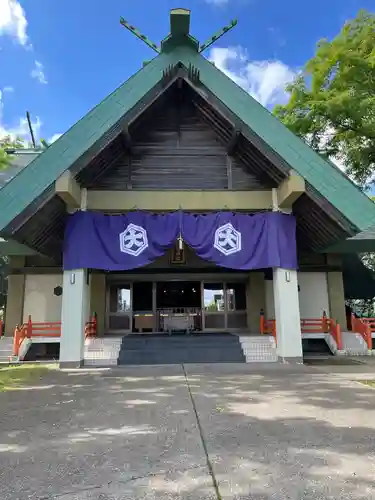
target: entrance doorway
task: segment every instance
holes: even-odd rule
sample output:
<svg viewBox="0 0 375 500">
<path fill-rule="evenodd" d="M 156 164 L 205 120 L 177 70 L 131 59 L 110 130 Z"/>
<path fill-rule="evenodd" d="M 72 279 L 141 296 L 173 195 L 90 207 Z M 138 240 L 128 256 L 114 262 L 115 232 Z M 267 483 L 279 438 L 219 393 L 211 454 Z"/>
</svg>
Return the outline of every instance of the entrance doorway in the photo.
<svg viewBox="0 0 375 500">
<path fill-rule="evenodd" d="M 145 282 L 133 282 L 133 307 L 132 332 L 147 333 L 155 331 L 155 318 L 153 312 L 153 282 L 143 281 Z"/>
<path fill-rule="evenodd" d="M 201 283 L 198 281 L 170 281 L 166 282 L 156 282 L 156 305 L 159 331 L 200 331 L 202 328 L 202 304 Z"/>
<path fill-rule="evenodd" d="M 182 330 L 216 332 L 245 330 L 247 326 L 247 310 L 246 283 L 243 277 L 225 281 L 212 276 L 211 279 L 187 279 L 181 275 L 175 279 L 165 280 L 167 276 L 159 275 L 159 279 L 132 277 L 126 281 L 122 278 L 116 277 L 109 280 L 107 291 L 106 320 L 106 327 L 109 334 L 147 333 Z"/>
<path fill-rule="evenodd" d="M 201 283 L 192 281 L 169 281 L 167 282 L 157 282 L 157 296 L 156 301 L 157 309 L 176 308 L 202 308 L 201 297 Z"/>
</svg>

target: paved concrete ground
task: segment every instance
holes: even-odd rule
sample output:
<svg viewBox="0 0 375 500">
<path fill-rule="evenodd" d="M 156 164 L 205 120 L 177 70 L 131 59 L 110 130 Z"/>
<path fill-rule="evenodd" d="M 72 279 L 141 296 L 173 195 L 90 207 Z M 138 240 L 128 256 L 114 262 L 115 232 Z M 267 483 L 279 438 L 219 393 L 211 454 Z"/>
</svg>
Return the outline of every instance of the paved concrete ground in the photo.
<svg viewBox="0 0 375 500">
<path fill-rule="evenodd" d="M 243 365 L 133 367 L 101 371 L 52 372 L 42 385 L 0 394 L 0 499 L 5 500 L 60 500 L 197 499 L 277 500 L 375 498 L 375 390 L 353 381 L 357 378 L 375 378 L 374 366 L 357 367 L 354 374 L 344 367 L 320 367 L 302 367 L 293 369 L 276 365 L 266 367 Z"/>
</svg>

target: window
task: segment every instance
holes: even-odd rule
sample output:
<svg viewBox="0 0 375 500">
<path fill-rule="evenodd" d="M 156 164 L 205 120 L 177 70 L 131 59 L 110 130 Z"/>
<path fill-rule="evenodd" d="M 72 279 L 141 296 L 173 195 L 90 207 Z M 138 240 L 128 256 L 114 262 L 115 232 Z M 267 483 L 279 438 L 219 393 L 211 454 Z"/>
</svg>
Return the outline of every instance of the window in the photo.
<svg viewBox="0 0 375 500">
<path fill-rule="evenodd" d="M 227 307 L 228 311 L 233 311 L 246 310 L 246 287 L 245 283 L 228 283 L 226 291 L 227 299 Z"/>
<path fill-rule="evenodd" d="M 204 308 L 206 312 L 224 312 L 224 287 L 223 283 L 204 283 Z"/>
<path fill-rule="evenodd" d="M 129 284 L 124 285 L 112 285 L 110 288 L 110 313 L 125 313 L 131 311 L 132 306 L 131 301 L 131 288 Z"/>
</svg>

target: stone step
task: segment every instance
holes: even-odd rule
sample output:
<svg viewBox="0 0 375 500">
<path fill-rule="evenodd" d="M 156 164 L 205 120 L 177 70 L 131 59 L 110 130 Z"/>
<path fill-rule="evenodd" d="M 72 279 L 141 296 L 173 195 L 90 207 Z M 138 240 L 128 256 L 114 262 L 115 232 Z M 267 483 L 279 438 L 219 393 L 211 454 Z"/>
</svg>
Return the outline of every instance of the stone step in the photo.
<svg viewBox="0 0 375 500">
<path fill-rule="evenodd" d="M 178 356 L 159 353 L 137 353 L 135 354 L 118 356 L 118 365 L 143 365 L 166 364 L 196 364 L 203 363 L 207 364 L 216 363 L 245 363 L 244 355 L 240 354 L 231 356 L 224 353 L 221 356 L 217 355 L 210 355 L 207 353 L 198 353 L 194 356 L 182 355 Z"/>
<path fill-rule="evenodd" d="M 342 332 L 343 350 L 349 355 L 366 355 L 370 354 L 366 343 L 361 335 L 356 333 L 350 332 Z"/>
<path fill-rule="evenodd" d="M 124 341 L 120 349 L 127 350 L 155 350 L 176 349 L 182 350 L 187 349 L 193 348 L 198 349 L 210 349 L 213 347 L 219 347 L 222 349 L 237 349 L 240 344 L 238 340 L 233 342 L 222 342 L 213 340 L 210 342 L 204 343 L 196 342 L 195 340 L 183 342 L 169 342 L 166 340 L 161 341 L 157 341 L 144 343 L 136 343 L 132 342 Z"/>
<path fill-rule="evenodd" d="M 89 359 L 84 359 L 84 366 L 110 366 L 117 365 L 117 357 L 114 359 L 107 358 Z"/>
<path fill-rule="evenodd" d="M 213 335 L 209 344 L 203 345 L 198 342 L 192 337 L 186 342 L 182 344 L 174 342 L 170 339 L 166 338 L 158 342 L 134 345 L 131 341 L 129 344 L 125 338 L 119 354 L 119 364 L 130 364 L 134 365 L 139 364 L 171 364 L 194 363 L 226 363 L 224 362 L 239 363 L 246 361 L 239 342 L 238 337 L 233 337 L 235 342 L 227 344 L 221 342 Z"/>
<path fill-rule="evenodd" d="M 108 351 L 112 351 L 119 350 L 121 346 L 120 345 L 118 346 L 86 346 L 84 347 L 85 351 L 89 352 L 92 351 L 103 351 L 101 352 Z"/>
<path fill-rule="evenodd" d="M 1 338 L 0 339 L 0 345 L 12 345 L 13 343 L 13 338 L 9 337 L 3 337 Z"/>
<path fill-rule="evenodd" d="M 258 336 L 245 336 L 241 335 L 240 340 L 243 352 L 246 359 L 246 363 L 263 362 L 276 362 L 278 358 L 275 339 L 271 336 L 264 335 Z"/>
<path fill-rule="evenodd" d="M 89 338 L 85 339 L 85 344 L 88 345 L 96 345 L 103 344 L 101 345 L 112 344 L 121 344 L 123 337 L 118 337 L 120 338 Z"/>
<path fill-rule="evenodd" d="M 84 345 L 85 349 L 115 349 L 120 348 L 121 344 L 93 344 L 89 345 Z"/>
<path fill-rule="evenodd" d="M 117 359 L 119 355 L 119 352 L 117 351 L 105 352 L 101 352 L 97 351 L 99 352 L 84 353 L 84 359 L 96 359 L 100 358 L 101 359 L 106 358 L 113 359 Z"/>
</svg>

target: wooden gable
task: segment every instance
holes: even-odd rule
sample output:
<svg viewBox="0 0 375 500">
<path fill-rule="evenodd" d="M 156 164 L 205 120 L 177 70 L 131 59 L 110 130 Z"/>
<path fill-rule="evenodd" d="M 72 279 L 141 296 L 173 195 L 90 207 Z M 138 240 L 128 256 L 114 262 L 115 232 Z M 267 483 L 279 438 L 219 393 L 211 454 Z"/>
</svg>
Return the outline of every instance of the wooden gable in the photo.
<svg viewBox="0 0 375 500">
<path fill-rule="evenodd" d="M 175 87 L 170 88 L 134 125 L 130 131 L 131 143 L 129 148 L 114 147 L 107 154 L 106 167 L 95 171 L 95 162 L 87 166 L 78 176 L 79 183 L 84 187 L 91 189 L 116 190 L 151 190 L 178 189 L 209 190 L 254 190 L 269 189 L 278 185 L 265 173 L 261 179 L 250 163 L 243 162 L 235 152 L 229 156 L 227 141 L 223 141 L 219 133 L 202 115 L 192 101 L 187 86 L 180 87 L 176 83 Z"/>
</svg>

